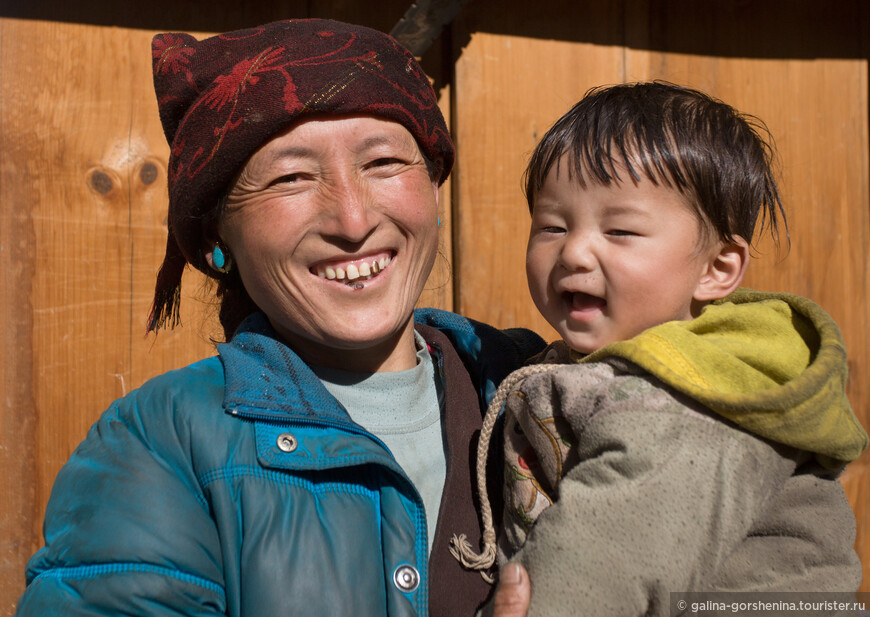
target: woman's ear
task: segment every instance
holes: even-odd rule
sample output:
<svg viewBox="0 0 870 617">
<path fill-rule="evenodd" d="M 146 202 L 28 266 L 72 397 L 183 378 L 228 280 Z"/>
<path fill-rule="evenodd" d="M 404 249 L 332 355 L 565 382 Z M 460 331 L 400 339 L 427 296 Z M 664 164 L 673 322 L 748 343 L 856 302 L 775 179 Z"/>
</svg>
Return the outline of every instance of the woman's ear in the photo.
<svg viewBox="0 0 870 617">
<path fill-rule="evenodd" d="M 440 186 L 438 182 L 433 180 L 432 185 L 434 191 L 436 206 L 440 206 Z"/>
<path fill-rule="evenodd" d="M 693 298 L 700 302 L 708 302 L 726 297 L 738 288 L 743 279 L 750 260 L 750 254 L 748 242 L 741 237 L 735 235 L 732 241 L 720 243 L 718 249 L 714 249 L 712 254 L 700 279 Z"/>
<path fill-rule="evenodd" d="M 206 261 L 209 267 L 214 270 L 216 269 L 215 266 L 213 254 L 213 248 L 205 250 L 204 255 Z"/>
<path fill-rule="evenodd" d="M 209 268 L 217 272 L 223 272 L 226 268 L 226 258 L 229 253 L 220 236 L 219 224 L 215 217 L 210 216 L 207 222 L 203 224 L 201 239 L 203 248 L 202 254 Z M 220 205 L 218 210 L 222 209 L 224 205 Z"/>
<path fill-rule="evenodd" d="M 230 251 L 220 238 L 218 234 L 217 225 L 209 226 L 209 231 L 203 234 L 203 240 L 205 247 L 202 254 L 209 268 L 222 274 L 226 274 L 233 269 L 233 257 Z"/>
<path fill-rule="evenodd" d="M 203 255 L 209 267 L 213 270 L 222 274 L 226 274 L 231 271 L 234 265 L 232 255 L 226 246 L 221 240 L 217 239 L 209 242 L 206 246 Z"/>
</svg>

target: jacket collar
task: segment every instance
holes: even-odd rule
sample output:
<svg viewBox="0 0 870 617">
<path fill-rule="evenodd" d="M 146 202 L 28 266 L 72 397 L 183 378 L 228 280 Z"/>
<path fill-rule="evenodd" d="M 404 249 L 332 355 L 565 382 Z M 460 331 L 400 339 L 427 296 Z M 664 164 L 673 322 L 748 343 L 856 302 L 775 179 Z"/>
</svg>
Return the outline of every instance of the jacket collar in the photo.
<svg viewBox="0 0 870 617">
<path fill-rule="evenodd" d="M 343 407 L 328 392 L 321 382 L 306 364 L 292 349 L 282 342 L 264 314 L 257 312 L 245 319 L 230 342 L 219 345 L 218 349 L 224 368 L 226 381 L 224 407 L 237 415 L 315 421 L 323 423 L 354 425 Z"/>
</svg>

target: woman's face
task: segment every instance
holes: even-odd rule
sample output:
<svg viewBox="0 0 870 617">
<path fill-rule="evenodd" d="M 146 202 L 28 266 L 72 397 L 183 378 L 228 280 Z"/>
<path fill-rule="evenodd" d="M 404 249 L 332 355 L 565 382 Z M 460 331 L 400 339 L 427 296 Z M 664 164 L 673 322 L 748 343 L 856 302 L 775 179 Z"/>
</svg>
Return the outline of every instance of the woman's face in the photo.
<svg viewBox="0 0 870 617">
<path fill-rule="evenodd" d="M 367 116 L 306 119 L 261 147 L 246 164 L 228 195 L 227 207 L 218 229 L 221 239 L 229 247 L 249 295 L 267 315 L 275 330 L 310 364 L 364 372 L 408 369 L 415 365 L 412 312 L 430 272 L 437 250 L 438 185 L 430 176 L 414 137 L 399 123 Z"/>
</svg>

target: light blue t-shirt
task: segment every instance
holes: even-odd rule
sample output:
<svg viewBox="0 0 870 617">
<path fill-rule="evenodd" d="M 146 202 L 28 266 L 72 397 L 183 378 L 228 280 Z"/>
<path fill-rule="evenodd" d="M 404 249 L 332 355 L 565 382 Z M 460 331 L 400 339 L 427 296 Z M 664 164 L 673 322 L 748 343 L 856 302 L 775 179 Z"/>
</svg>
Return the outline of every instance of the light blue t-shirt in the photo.
<svg viewBox="0 0 870 617">
<path fill-rule="evenodd" d="M 441 423 L 440 386 L 433 361 L 421 336 L 415 332 L 417 348 L 417 365 L 410 370 L 367 374 L 355 373 L 321 367 L 311 367 L 327 389 L 346 409 L 352 420 L 383 441 L 420 493 L 426 513 L 429 545 L 431 549 L 446 473 L 446 457 Z"/>
</svg>

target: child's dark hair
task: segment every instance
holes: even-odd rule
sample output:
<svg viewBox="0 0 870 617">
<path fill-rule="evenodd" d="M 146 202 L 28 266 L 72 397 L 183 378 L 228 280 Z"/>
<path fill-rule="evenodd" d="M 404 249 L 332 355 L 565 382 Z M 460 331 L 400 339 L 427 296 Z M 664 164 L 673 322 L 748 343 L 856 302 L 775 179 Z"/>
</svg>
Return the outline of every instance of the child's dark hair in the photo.
<svg viewBox="0 0 870 617">
<path fill-rule="evenodd" d="M 525 173 L 525 191 L 530 210 L 551 168 L 558 165 L 563 155 L 568 154 L 569 170 L 584 187 L 588 180 L 606 185 L 623 180 L 617 168 L 622 165 L 636 182 L 640 179 L 639 170 L 654 184 L 664 183 L 684 193 L 702 220 L 708 221 L 723 241 L 730 242 L 738 235 L 751 244 L 759 211 L 762 215 L 761 230 L 767 225 L 774 240 L 778 239 L 778 216 L 787 225 L 773 170 L 776 157 L 772 137 L 763 122 L 701 92 L 672 84 L 657 81 L 595 88 L 591 90 L 547 132 L 534 151 Z"/>
</svg>

